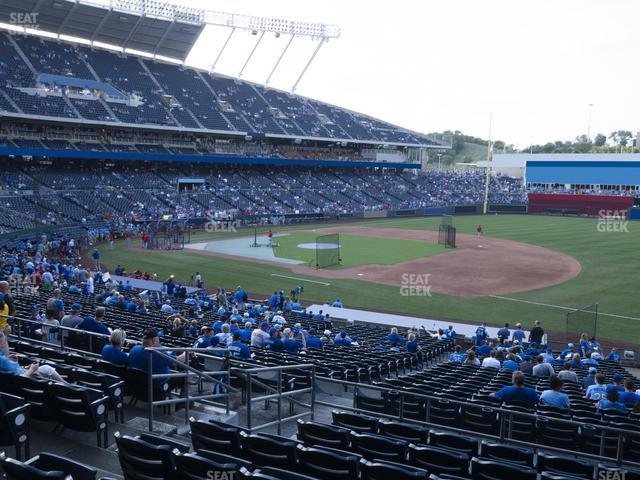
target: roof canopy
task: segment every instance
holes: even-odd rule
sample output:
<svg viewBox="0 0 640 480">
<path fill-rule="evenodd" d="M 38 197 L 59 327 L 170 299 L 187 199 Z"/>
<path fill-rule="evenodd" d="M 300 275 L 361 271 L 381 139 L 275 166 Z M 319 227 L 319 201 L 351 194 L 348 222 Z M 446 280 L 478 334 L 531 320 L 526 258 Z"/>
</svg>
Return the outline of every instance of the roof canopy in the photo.
<svg viewBox="0 0 640 480">
<path fill-rule="evenodd" d="M 0 22 L 108 44 L 125 49 L 132 49 L 184 61 L 204 28 L 206 24 L 204 10 L 174 5 L 169 3 L 152 0 L 1 0 L 0 4 Z"/>
</svg>

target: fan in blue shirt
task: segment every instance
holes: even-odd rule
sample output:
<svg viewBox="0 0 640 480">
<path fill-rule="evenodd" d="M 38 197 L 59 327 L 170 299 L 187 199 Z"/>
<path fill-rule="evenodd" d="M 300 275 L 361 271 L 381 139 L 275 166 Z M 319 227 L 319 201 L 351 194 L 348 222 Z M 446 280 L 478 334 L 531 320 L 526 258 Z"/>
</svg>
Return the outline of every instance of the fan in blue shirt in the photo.
<svg viewBox="0 0 640 480">
<path fill-rule="evenodd" d="M 486 330 L 486 323 L 482 323 L 482 325 L 477 328 L 475 333 L 476 339 L 476 345 L 478 346 L 482 345 L 483 341 L 488 337 L 488 334 Z"/>
<path fill-rule="evenodd" d="M 454 353 L 450 354 L 449 360 L 452 362 L 463 363 L 466 359 L 466 354 L 462 353 L 460 345 L 456 345 Z"/>
<path fill-rule="evenodd" d="M 110 336 L 110 343 L 103 347 L 101 356 L 103 360 L 113 363 L 113 364 L 127 366 L 129 362 L 128 353 L 121 351 L 126 339 L 125 331 L 121 329 L 115 329 Z"/>
<path fill-rule="evenodd" d="M 623 403 L 627 408 L 633 408 L 640 400 L 640 395 L 635 393 L 635 389 L 634 382 L 632 378 L 627 378 L 624 382 L 625 391 L 620 393 L 619 402 Z"/>
<path fill-rule="evenodd" d="M 87 316 L 76 328 L 82 330 L 94 333 L 98 333 L 106 335 L 110 335 L 111 332 L 109 330 L 102 322 L 104 315 L 104 307 L 98 307 L 95 312 L 96 317 Z"/>
<path fill-rule="evenodd" d="M 562 391 L 564 381 L 556 375 L 550 376 L 550 389 L 543 391 L 540 397 L 540 402 L 542 405 L 551 406 L 565 410 L 570 409 L 570 400 L 568 395 Z"/>
<path fill-rule="evenodd" d="M 228 345 L 227 349 L 232 357 L 243 359 L 250 359 L 251 355 L 250 351 L 247 345 L 241 342 L 241 337 L 240 332 L 235 332 L 233 335 L 233 341 Z"/>
<path fill-rule="evenodd" d="M 532 406 L 538 403 L 538 393 L 532 388 L 524 386 L 525 377 L 523 373 L 519 371 L 513 373 L 512 379 L 513 385 L 504 387 L 497 392 L 493 393 L 492 396 L 506 403 L 517 402 Z"/>
<path fill-rule="evenodd" d="M 148 371 L 148 355 L 144 348 L 160 347 L 161 345 L 157 330 L 150 328 L 143 333 L 143 341 L 142 345 L 137 345 L 132 348 L 129 354 L 129 367 L 138 369 L 144 371 Z M 153 374 L 168 374 L 174 363 L 162 356 L 158 355 L 153 355 Z M 185 353 L 175 357 L 174 355 L 164 352 L 171 358 L 176 359 L 181 362 L 184 362 Z"/>
<path fill-rule="evenodd" d="M 599 410 L 608 410 L 612 409 L 627 413 L 627 409 L 625 405 L 619 401 L 620 393 L 617 387 L 613 385 L 608 385 L 606 391 L 606 397 L 601 398 L 597 405 Z"/>
<path fill-rule="evenodd" d="M 387 337 L 387 341 L 393 343 L 399 344 L 403 344 L 406 340 L 398 334 L 398 331 L 396 327 L 393 327 Z"/>
</svg>

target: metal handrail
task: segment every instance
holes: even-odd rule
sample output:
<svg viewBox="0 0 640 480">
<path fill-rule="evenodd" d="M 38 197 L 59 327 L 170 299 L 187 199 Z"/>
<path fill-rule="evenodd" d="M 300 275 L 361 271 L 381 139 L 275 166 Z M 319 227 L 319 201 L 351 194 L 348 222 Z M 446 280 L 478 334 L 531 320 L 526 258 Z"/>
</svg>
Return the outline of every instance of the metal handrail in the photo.
<svg viewBox="0 0 640 480">
<path fill-rule="evenodd" d="M 247 421 L 246 428 L 250 431 L 255 431 L 264 429 L 275 425 L 280 436 L 282 424 L 287 422 L 296 421 L 300 418 L 309 417 L 313 420 L 315 411 L 315 389 L 316 369 L 314 364 L 298 364 L 294 365 L 284 365 L 268 367 L 258 367 L 246 369 L 236 368 L 231 369 L 234 373 L 246 376 L 246 403 L 247 407 L 246 412 Z M 252 403 L 258 401 L 269 401 L 274 399 L 277 401 L 277 419 L 258 426 L 252 425 Z M 310 382 L 310 387 L 282 392 L 282 374 L 289 370 L 305 370 L 310 371 L 311 375 Z M 292 404 L 296 404 L 309 409 L 308 411 L 282 418 L 282 401 L 284 397 Z M 275 387 L 266 384 L 254 378 L 254 375 L 268 372 L 277 372 L 277 386 Z M 252 388 L 254 384 L 262 388 L 267 392 L 272 392 L 272 393 L 252 398 Z M 311 402 L 307 404 L 297 399 L 293 398 L 293 395 L 311 393 Z"/>
<path fill-rule="evenodd" d="M 238 392 L 237 388 L 231 387 L 230 382 L 231 369 L 229 360 L 230 356 L 228 350 L 220 348 L 152 347 L 144 347 L 148 357 L 147 375 L 148 381 L 148 423 L 149 431 L 153 433 L 154 406 L 178 404 L 185 403 L 185 424 L 188 424 L 190 416 L 190 402 L 212 400 L 224 397 L 227 415 L 230 410 L 229 394 Z M 188 378 L 195 376 L 202 380 L 206 380 L 220 386 L 224 389 L 224 393 L 202 395 L 190 398 L 188 383 L 183 386 L 185 396 L 177 399 L 154 400 L 154 380 L 170 378 Z M 189 365 L 190 353 L 200 353 L 202 357 L 219 360 L 223 359 L 227 366 L 227 370 L 213 371 L 201 371 Z M 166 374 L 153 374 L 153 358 L 155 354 L 173 363 L 176 367 L 186 370 L 186 373 Z M 174 352 L 185 353 L 185 361 L 181 362 L 167 353 Z M 221 375 L 226 379 L 226 383 L 210 375 Z M 207 355 L 214 352 L 223 355 Z"/>
<path fill-rule="evenodd" d="M 606 462 L 615 461 L 618 465 L 625 464 L 640 466 L 640 462 L 635 462 L 623 459 L 623 436 L 629 436 L 640 437 L 640 431 L 632 431 L 606 425 L 598 425 L 535 414 L 527 413 L 484 404 L 480 405 L 472 402 L 439 397 L 435 396 L 375 385 L 363 384 L 351 381 L 322 377 L 318 381 L 354 387 L 353 394 L 353 407 L 319 400 L 315 400 L 314 404 L 340 409 L 371 414 L 391 419 L 398 419 L 404 421 L 448 430 L 464 434 L 469 434 L 524 446 L 553 451 L 566 454 L 568 449 L 523 441 L 511 438 L 513 417 L 526 418 L 536 421 L 542 418 L 547 418 L 554 422 L 578 428 L 589 427 L 600 431 L 600 451 L 598 455 L 571 450 L 572 454 Z M 429 421 L 432 402 L 443 400 L 457 406 L 489 409 L 494 413 L 498 414 L 500 435 L 489 434 L 446 425 L 435 424 Z M 396 393 L 399 398 L 399 410 L 398 415 L 356 408 L 356 397 L 357 389 L 364 389 L 375 390 L 386 393 Z M 425 421 L 404 417 L 403 404 L 406 396 L 425 400 Z M 617 445 L 616 458 L 604 456 L 605 438 L 605 433 L 616 434 L 618 438 Z"/>
</svg>

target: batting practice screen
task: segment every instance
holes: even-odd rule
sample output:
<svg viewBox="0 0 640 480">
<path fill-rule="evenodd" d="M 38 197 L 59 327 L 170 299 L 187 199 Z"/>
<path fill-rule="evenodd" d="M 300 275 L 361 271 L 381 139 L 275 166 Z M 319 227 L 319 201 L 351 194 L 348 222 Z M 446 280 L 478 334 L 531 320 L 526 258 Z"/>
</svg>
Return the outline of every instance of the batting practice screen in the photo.
<svg viewBox="0 0 640 480">
<path fill-rule="evenodd" d="M 447 248 L 456 248 L 456 228 L 452 226 L 448 225 L 439 225 L 438 245 L 443 245 Z"/>
<path fill-rule="evenodd" d="M 566 315 L 566 332 L 567 338 L 578 338 L 582 333 L 586 333 L 589 338 L 596 336 L 597 331 L 598 309 L 598 303 L 593 304 L 583 308 L 568 312 Z"/>
<path fill-rule="evenodd" d="M 316 237 L 316 269 L 324 268 L 339 264 L 341 260 L 340 249 L 340 243 L 339 234 L 330 234 Z"/>
</svg>

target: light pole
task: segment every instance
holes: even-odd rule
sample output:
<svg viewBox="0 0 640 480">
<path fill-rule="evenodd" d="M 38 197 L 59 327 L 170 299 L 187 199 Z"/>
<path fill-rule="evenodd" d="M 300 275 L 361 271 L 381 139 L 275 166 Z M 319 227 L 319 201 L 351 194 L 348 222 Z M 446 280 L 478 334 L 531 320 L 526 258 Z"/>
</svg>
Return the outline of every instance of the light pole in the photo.
<svg viewBox="0 0 640 480">
<path fill-rule="evenodd" d="M 592 108 L 594 104 L 590 103 L 589 105 L 588 103 L 588 113 L 587 132 L 587 138 L 590 142 L 591 138 L 590 135 L 591 124 L 591 120 Z"/>
<path fill-rule="evenodd" d="M 438 170 L 441 170 L 441 161 L 442 153 L 438 153 L 437 156 L 438 154 Z"/>
</svg>

